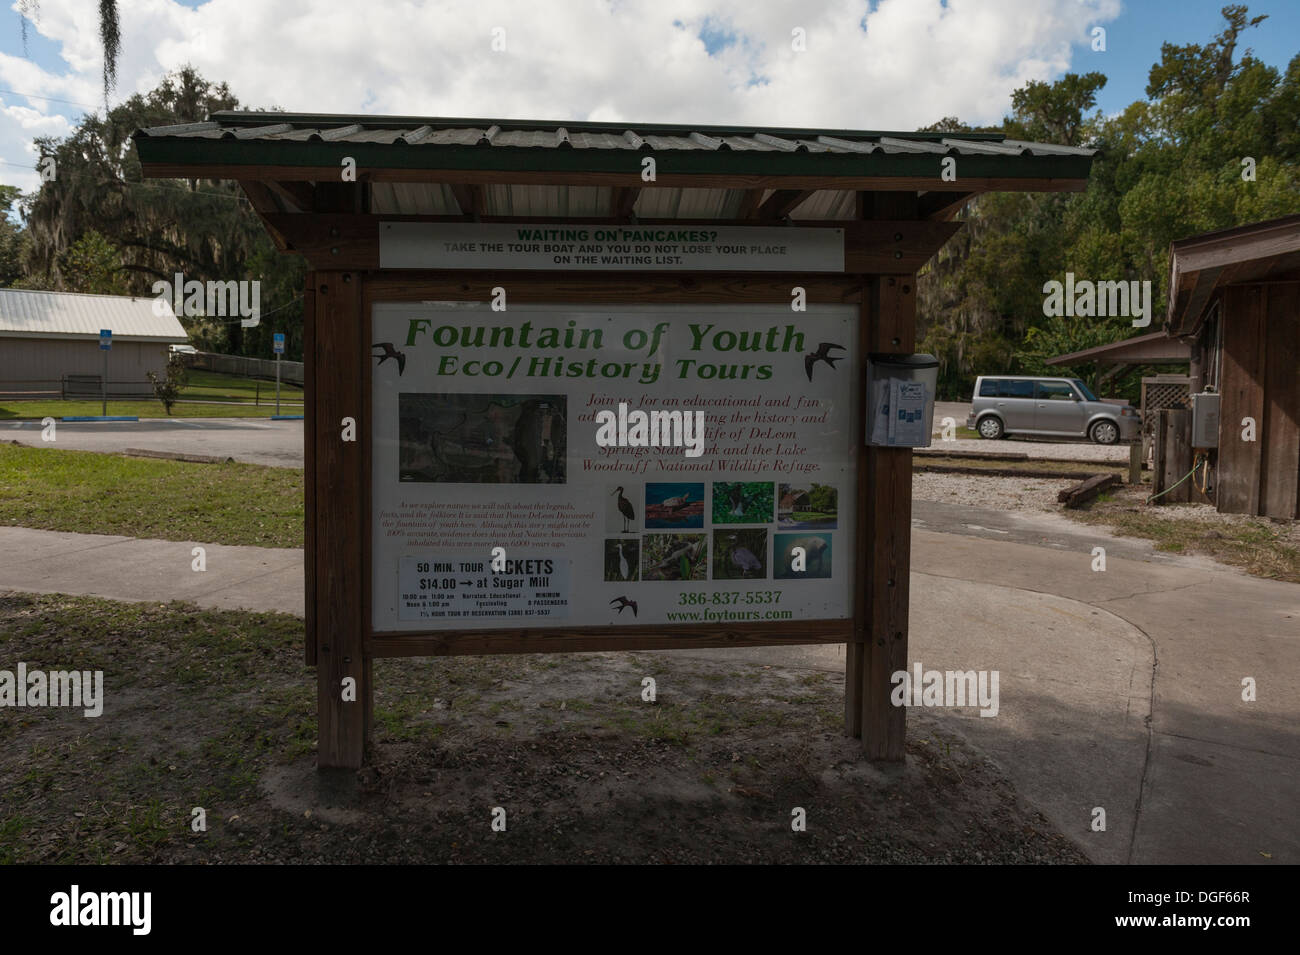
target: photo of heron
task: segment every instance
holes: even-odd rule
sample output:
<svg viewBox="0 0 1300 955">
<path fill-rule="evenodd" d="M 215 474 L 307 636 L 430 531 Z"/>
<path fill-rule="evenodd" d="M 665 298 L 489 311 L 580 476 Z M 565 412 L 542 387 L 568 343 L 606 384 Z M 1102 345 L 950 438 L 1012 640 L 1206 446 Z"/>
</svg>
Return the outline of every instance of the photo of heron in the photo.
<svg viewBox="0 0 1300 955">
<path fill-rule="evenodd" d="M 643 581 L 662 580 L 707 580 L 708 546 L 706 534 L 666 534 L 647 534 L 642 539 L 642 577 Z"/>
<path fill-rule="evenodd" d="M 566 484 L 566 433 L 567 397 L 560 395 L 431 394 L 403 393 L 399 395 L 399 479 L 404 482 L 443 483 Z"/>
<path fill-rule="evenodd" d="M 704 528 L 705 488 L 703 482 L 693 483 L 647 483 L 645 490 L 645 528 Z"/>
<path fill-rule="evenodd" d="M 774 566 L 776 579 L 828 579 L 832 577 L 832 535 L 828 533 L 802 534 L 776 533 L 774 537 Z M 796 552 L 794 548 L 802 548 L 802 557 Z M 797 564 L 802 566 L 802 570 L 795 569 Z"/>
<path fill-rule="evenodd" d="M 712 524 L 767 524 L 773 522 L 774 504 L 774 482 L 713 482 L 712 487 Z"/>
<path fill-rule="evenodd" d="M 767 571 L 768 565 L 767 553 L 768 533 L 767 529 L 719 529 L 714 531 L 713 579 L 765 579 L 768 575 Z"/>
<path fill-rule="evenodd" d="M 612 534 L 635 534 L 638 530 L 638 509 L 641 498 L 640 487 L 631 485 L 606 486 L 604 494 L 605 522 L 605 532 Z"/>
<path fill-rule="evenodd" d="M 604 581 L 609 582 L 620 582 L 635 581 L 639 579 L 640 555 L 640 540 L 633 538 L 614 538 L 604 540 Z"/>
</svg>

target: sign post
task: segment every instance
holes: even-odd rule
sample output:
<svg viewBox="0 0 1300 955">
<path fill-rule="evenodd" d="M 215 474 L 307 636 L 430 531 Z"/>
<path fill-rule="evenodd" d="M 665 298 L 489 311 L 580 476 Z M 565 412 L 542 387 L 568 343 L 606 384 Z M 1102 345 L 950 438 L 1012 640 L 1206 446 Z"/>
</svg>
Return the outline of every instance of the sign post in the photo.
<svg viewBox="0 0 1300 955">
<path fill-rule="evenodd" d="M 103 353 L 103 370 L 101 381 L 102 416 L 107 418 L 107 396 L 108 362 L 112 333 L 111 329 L 100 329 L 100 348 Z"/>
<path fill-rule="evenodd" d="M 276 360 L 276 415 L 280 415 L 280 365 L 281 357 L 285 350 L 285 333 L 274 333 L 273 341 Z"/>
</svg>

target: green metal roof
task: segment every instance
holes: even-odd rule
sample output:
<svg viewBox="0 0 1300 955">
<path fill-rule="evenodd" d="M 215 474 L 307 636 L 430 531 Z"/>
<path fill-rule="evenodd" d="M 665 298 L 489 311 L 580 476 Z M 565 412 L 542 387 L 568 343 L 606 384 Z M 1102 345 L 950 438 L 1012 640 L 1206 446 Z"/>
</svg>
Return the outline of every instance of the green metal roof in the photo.
<svg viewBox="0 0 1300 955">
<path fill-rule="evenodd" d="M 643 154 L 659 157 L 661 174 L 862 177 L 934 177 L 937 182 L 942 158 L 959 157 L 959 178 L 1086 180 L 1095 150 L 1010 140 L 998 133 L 946 133 L 511 120 L 227 111 L 212 114 L 206 122 L 138 130 L 134 137 L 142 162 L 148 166 L 234 166 L 337 167 L 347 156 L 366 169 L 629 173 L 639 171 Z"/>
</svg>

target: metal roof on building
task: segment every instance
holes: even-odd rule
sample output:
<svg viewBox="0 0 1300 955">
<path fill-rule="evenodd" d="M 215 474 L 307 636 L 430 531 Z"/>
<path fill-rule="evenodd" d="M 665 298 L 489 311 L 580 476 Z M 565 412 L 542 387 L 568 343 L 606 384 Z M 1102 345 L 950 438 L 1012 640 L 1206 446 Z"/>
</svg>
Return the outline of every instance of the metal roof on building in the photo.
<svg viewBox="0 0 1300 955">
<path fill-rule="evenodd" d="M 152 298 L 86 294 L 0 288 L 0 337 L 98 340 L 100 329 L 111 329 L 114 341 L 183 343 L 189 339 L 167 300 Z"/>
<path fill-rule="evenodd" d="M 647 218 L 744 218 L 755 216 L 752 192 L 764 189 L 759 205 L 786 186 L 809 192 L 774 218 L 809 219 L 853 218 L 854 189 L 875 188 L 941 192 L 1023 189 L 1083 189 L 1095 150 L 1012 140 L 997 132 L 947 133 L 638 124 L 221 111 L 202 122 L 137 130 L 134 138 L 146 175 L 270 181 L 338 182 L 340 165 L 349 157 L 371 189 L 370 214 L 572 217 L 605 216 L 619 205 L 615 189 L 640 189 L 625 213 Z M 473 210 L 464 207 L 447 183 L 474 183 L 483 194 Z M 281 190 L 272 207 L 264 200 L 260 211 L 302 211 Z M 656 159 L 658 181 L 644 183 L 639 176 L 646 156 Z M 956 182 L 941 177 L 943 159 L 957 159 Z"/>
</svg>

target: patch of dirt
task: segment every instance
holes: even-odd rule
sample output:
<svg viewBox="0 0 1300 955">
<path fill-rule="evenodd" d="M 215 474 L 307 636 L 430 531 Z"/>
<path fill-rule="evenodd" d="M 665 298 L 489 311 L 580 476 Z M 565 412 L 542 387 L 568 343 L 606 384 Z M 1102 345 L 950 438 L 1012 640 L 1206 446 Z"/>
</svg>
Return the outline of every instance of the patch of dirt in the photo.
<svg viewBox="0 0 1300 955">
<path fill-rule="evenodd" d="M 995 765 L 924 712 L 909 713 L 906 765 L 870 763 L 841 731 L 843 676 L 831 673 L 666 654 L 584 654 L 375 661 L 375 716 L 369 766 L 358 772 L 314 768 L 314 675 L 301 664 L 301 622 L 288 616 L 121 604 L 94 599 L 0 593 L 0 670 L 24 662 L 103 667 L 106 704 L 99 720 L 68 710 L 0 710 L 0 862 L 273 863 L 697 863 L 838 862 L 1085 863 L 1084 853 L 1020 798 Z M 197 807 L 205 810 L 207 831 L 192 831 Z M 655 679 L 655 700 L 643 699 L 645 677 Z"/>
</svg>

